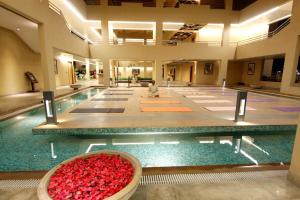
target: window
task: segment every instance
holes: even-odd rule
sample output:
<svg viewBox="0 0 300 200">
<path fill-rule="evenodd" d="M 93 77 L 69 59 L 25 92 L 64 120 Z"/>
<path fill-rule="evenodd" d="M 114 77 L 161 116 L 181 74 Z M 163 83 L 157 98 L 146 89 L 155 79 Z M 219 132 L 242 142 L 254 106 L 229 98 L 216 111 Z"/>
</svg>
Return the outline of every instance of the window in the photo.
<svg viewBox="0 0 300 200">
<path fill-rule="evenodd" d="M 264 81 L 281 82 L 285 59 L 286 58 L 282 57 L 280 58 L 276 58 L 266 59 L 265 58 L 263 67 L 261 80 Z"/>
<path fill-rule="evenodd" d="M 300 58 L 299 56 L 298 65 L 296 71 L 296 76 L 295 83 L 300 83 Z"/>
</svg>

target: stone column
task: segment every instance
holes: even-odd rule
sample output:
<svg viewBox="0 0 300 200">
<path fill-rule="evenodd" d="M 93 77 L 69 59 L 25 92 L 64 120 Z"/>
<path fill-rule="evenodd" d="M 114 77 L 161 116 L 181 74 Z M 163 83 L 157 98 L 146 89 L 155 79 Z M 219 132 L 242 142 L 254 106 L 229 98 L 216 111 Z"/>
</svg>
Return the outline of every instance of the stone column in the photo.
<svg viewBox="0 0 300 200">
<path fill-rule="evenodd" d="M 169 71 L 168 73 L 168 67 L 166 63 L 164 66 L 164 80 L 166 81 L 168 79 L 168 75 Z"/>
<path fill-rule="evenodd" d="M 53 48 L 49 41 L 49 31 L 47 31 L 47 27 L 43 24 L 39 24 L 38 28 L 39 34 L 40 49 L 41 55 L 41 62 L 43 75 L 44 83 L 44 90 L 48 90 L 53 91 L 56 93 L 56 87 L 54 67 L 54 57 Z"/>
<path fill-rule="evenodd" d="M 100 3 L 101 3 L 101 7 L 104 6 L 102 7 L 108 6 L 108 0 L 101 0 Z"/>
<path fill-rule="evenodd" d="M 165 0 L 156 0 L 156 8 L 163 8 Z"/>
<path fill-rule="evenodd" d="M 154 38 L 156 42 L 156 45 L 160 45 L 162 44 L 163 36 L 163 28 L 162 21 L 157 21 L 156 24 L 156 29 Z"/>
<path fill-rule="evenodd" d="M 107 58 L 103 59 L 102 58 L 103 66 L 103 82 L 104 86 L 109 87 L 110 85 L 110 60 Z"/>
<path fill-rule="evenodd" d="M 300 56 L 299 43 L 299 37 L 295 37 L 295 40 L 289 42 L 285 44 L 287 48 L 287 50 L 285 56 L 285 60 L 283 73 L 281 85 L 281 92 L 286 93 L 288 93 L 291 86 L 294 84 L 296 76 L 296 68 L 298 64 L 299 54 Z"/>
<path fill-rule="evenodd" d="M 218 86 L 222 86 L 223 84 L 223 80 L 226 79 L 227 73 L 228 64 L 228 60 L 226 59 L 222 59 L 220 64 L 219 65 L 219 69 L 218 80 L 217 84 Z"/>
<path fill-rule="evenodd" d="M 222 37 L 222 46 L 228 46 L 228 45 L 230 41 L 230 23 L 225 23 L 224 25 Z"/>
<path fill-rule="evenodd" d="M 155 68 L 154 72 L 155 70 L 154 74 L 155 72 L 154 76 L 154 80 L 155 80 L 157 85 L 161 85 L 162 83 L 162 61 L 160 60 L 155 60 Z"/>
<path fill-rule="evenodd" d="M 193 83 L 196 84 L 197 84 L 198 80 L 197 71 L 198 65 L 198 61 L 194 61 L 194 66 L 193 77 L 194 75 Z"/>
<path fill-rule="evenodd" d="M 96 74 L 98 74 L 100 69 L 100 66 L 98 62 L 96 62 Z"/>
<path fill-rule="evenodd" d="M 295 139 L 293 152 L 292 157 L 292 158 L 289 171 L 288 178 L 290 180 L 299 186 L 300 186 L 300 119 L 299 117 L 298 123 L 298 127 Z"/>
<path fill-rule="evenodd" d="M 85 74 L 86 80 L 90 80 L 90 64 L 89 59 L 86 59 L 85 65 L 86 67 L 86 76 Z"/>
<path fill-rule="evenodd" d="M 233 0 L 225 0 L 225 9 L 228 10 L 232 11 L 233 4 Z"/>
<path fill-rule="evenodd" d="M 101 19 L 101 29 L 102 43 L 104 44 L 108 44 L 109 42 L 109 29 L 108 20 L 106 19 Z"/>
</svg>

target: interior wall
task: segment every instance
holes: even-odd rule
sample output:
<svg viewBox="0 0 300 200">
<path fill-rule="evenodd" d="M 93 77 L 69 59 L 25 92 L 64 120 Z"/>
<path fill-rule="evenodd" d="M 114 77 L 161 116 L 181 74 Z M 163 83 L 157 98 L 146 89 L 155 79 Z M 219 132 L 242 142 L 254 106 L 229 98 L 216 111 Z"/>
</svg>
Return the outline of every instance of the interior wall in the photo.
<svg viewBox="0 0 300 200">
<path fill-rule="evenodd" d="M 192 81 L 192 83 L 196 84 L 209 85 L 215 85 L 217 84 L 219 69 L 220 64 L 219 61 L 200 61 L 202 62 L 197 62 L 196 69 L 195 66 L 195 62 L 190 62 L 174 64 L 169 64 L 167 68 L 167 73 L 169 73 L 172 68 L 176 68 L 176 72 L 175 81 L 184 82 L 188 83 L 189 81 L 190 83 L 190 71 L 191 67 L 193 68 Z M 205 74 L 204 71 L 204 67 L 206 63 L 213 63 L 213 73 L 211 74 Z"/>
<path fill-rule="evenodd" d="M 57 60 L 57 72 L 58 72 L 55 76 L 56 82 L 56 86 L 63 86 L 70 85 L 72 82 L 72 74 L 71 70 L 72 66 L 72 63 L 68 62 L 63 62 L 59 60 Z"/>
<path fill-rule="evenodd" d="M 236 85 L 239 83 L 237 82 L 242 82 L 243 68 L 243 64 L 242 62 L 234 61 L 229 61 L 228 66 L 226 80 L 226 84 L 230 86 L 232 85 Z"/>
<path fill-rule="evenodd" d="M 152 78 L 153 76 L 153 71 L 154 63 L 151 61 L 121 61 L 113 60 L 112 63 L 112 67 L 119 67 L 119 74 L 121 74 L 120 78 L 127 78 L 130 76 L 132 76 L 132 69 L 140 69 L 140 72 L 139 77 L 142 78 Z"/>
<path fill-rule="evenodd" d="M 30 83 L 25 77 L 24 73 L 28 71 L 32 72 L 39 82 L 38 84 L 35 84 L 36 88 L 40 90 L 43 89 L 43 78 L 41 66 L 41 59 L 40 55 L 34 52 L 13 32 L 4 28 L 0 27 L 0 68 L 1 72 L 0 85 L 0 96 L 25 92 L 31 89 Z"/>
<path fill-rule="evenodd" d="M 237 85 L 239 81 L 240 82 L 243 83 L 247 86 L 252 85 L 258 85 L 273 88 L 280 88 L 280 82 L 261 81 L 261 76 L 263 68 L 263 64 L 264 60 L 262 59 L 256 59 L 258 60 L 248 61 L 233 61 L 229 62 L 226 81 L 227 85 Z M 255 64 L 255 71 L 253 75 L 248 74 L 248 66 L 251 62 Z"/>
<path fill-rule="evenodd" d="M 196 77 L 196 84 L 211 85 L 215 85 L 217 84 L 219 71 L 220 66 L 220 62 L 218 61 L 206 61 L 204 62 L 200 61 L 202 62 L 197 62 Z M 204 72 L 204 68 L 206 63 L 212 63 L 213 65 L 213 73 L 211 74 L 205 74 Z"/>
</svg>

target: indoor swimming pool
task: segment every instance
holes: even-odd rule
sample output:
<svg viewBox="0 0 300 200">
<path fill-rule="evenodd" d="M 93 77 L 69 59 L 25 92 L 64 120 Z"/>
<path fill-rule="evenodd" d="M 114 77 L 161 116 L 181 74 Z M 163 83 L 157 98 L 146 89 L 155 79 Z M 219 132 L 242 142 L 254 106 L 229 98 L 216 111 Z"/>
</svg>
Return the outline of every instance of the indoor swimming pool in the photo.
<svg viewBox="0 0 300 200">
<path fill-rule="evenodd" d="M 32 128 L 44 122 L 45 118 L 43 108 L 38 108 L 10 119 L 0 122 L 0 140 L 1 150 L 0 171 L 25 171 L 48 170 L 62 161 L 71 157 L 82 153 L 105 149 L 119 150 L 128 152 L 136 156 L 141 162 L 144 167 L 190 166 L 223 165 L 253 165 L 275 163 L 290 163 L 291 156 L 295 134 L 295 131 L 281 131 L 249 132 L 223 132 L 202 134 L 196 133 L 177 134 L 167 133 L 169 134 L 139 135 L 138 133 L 131 135 L 101 135 L 69 136 L 49 135 L 33 135 Z M 92 88 L 61 100 L 56 103 L 56 108 L 59 114 L 97 94 L 101 93 L 101 89 Z M 51 153 L 51 142 L 54 150 Z"/>
</svg>

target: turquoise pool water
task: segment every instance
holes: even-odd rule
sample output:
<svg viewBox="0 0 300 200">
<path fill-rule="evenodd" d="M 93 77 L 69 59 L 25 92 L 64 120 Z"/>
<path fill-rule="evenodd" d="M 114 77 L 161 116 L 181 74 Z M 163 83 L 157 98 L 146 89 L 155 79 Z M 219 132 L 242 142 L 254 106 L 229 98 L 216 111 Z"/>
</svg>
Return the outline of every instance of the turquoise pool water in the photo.
<svg viewBox="0 0 300 200">
<path fill-rule="evenodd" d="M 44 112 L 44 108 L 38 108 L 31 111 L 13 118 L 0 122 L 0 140 L 1 150 L 0 171 L 21 171 L 46 170 L 66 159 L 81 153 L 105 149 L 122 150 L 133 154 L 139 159 L 144 167 L 183 166 L 212 165 L 247 164 L 286 163 L 290 162 L 293 143 L 295 135 L 295 131 L 249 132 L 235 132 L 199 134 L 195 133 L 191 134 L 137 135 L 99 136 L 83 136 L 33 135 L 32 128 L 45 121 Z M 102 91 L 94 88 L 74 95 L 56 103 L 58 112 L 62 112 L 67 109 Z M 54 145 L 54 151 L 57 156 L 56 160 L 51 157 L 50 145 L 51 141 Z"/>
</svg>

